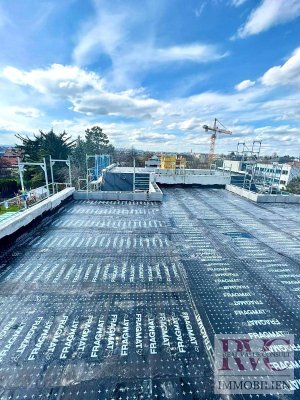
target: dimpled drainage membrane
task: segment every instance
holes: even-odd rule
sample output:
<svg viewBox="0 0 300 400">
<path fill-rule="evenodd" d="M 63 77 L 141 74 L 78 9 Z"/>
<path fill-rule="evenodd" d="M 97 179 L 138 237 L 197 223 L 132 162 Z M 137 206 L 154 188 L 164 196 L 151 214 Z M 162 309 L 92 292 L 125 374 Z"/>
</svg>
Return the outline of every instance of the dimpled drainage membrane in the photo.
<svg viewBox="0 0 300 400">
<path fill-rule="evenodd" d="M 0 399 L 128 399 L 221 399 L 213 390 L 212 351 L 209 347 L 215 333 L 249 333 L 272 332 L 295 334 L 295 344 L 299 342 L 300 248 L 299 206 L 289 205 L 256 205 L 223 190 L 166 189 L 164 203 L 79 201 L 70 203 L 23 236 L 1 256 L 0 297 Z M 264 396 L 263 398 L 298 399 L 299 390 L 294 395 Z M 241 399 L 250 396 L 235 395 L 230 398 Z M 299 370 L 295 368 L 295 378 L 299 378 Z M 296 350 L 295 359 L 299 358 Z"/>
</svg>

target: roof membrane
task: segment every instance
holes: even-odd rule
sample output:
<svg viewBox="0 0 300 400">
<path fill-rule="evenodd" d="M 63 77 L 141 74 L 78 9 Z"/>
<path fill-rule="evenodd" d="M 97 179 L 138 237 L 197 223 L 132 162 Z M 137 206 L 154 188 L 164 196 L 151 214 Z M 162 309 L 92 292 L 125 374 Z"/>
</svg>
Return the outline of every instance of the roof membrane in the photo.
<svg viewBox="0 0 300 400">
<path fill-rule="evenodd" d="M 146 202 L 73 201 L 61 208 L 2 252 L 0 276 L 0 399 L 7 399 L 151 399 L 219 399 L 220 395 L 214 394 L 213 348 L 214 334 L 260 334 L 266 333 L 295 334 L 295 344 L 299 342 L 300 294 L 300 234 L 298 205 L 257 205 L 223 190 L 187 188 L 164 189 L 164 203 Z M 295 378 L 299 378 L 299 370 L 295 368 Z M 297 392 L 288 399 L 298 399 Z M 295 351 L 295 361 L 300 358 Z M 236 399 L 244 397 L 235 394 Z"/>
</svg>

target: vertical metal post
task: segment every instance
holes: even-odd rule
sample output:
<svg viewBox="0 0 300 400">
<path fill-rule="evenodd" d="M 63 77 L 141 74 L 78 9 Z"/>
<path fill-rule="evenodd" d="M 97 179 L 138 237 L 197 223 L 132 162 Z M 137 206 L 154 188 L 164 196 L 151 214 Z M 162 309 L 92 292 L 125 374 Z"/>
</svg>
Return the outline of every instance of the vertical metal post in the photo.
<svg viewBox="0 0 300 400">
<path fill-rule="evenodd" d="M 281 185 L 280 180 L 281 182 L 281 178 L 283 166 L 282 164 L 281 167 L 279 176 L 278 181 L 279 179 L 278 185 L 278 189 L 280 192 L 281 195 L 282 193 L 282 191 L 280 185 Z"/>
<path fill-rule="evenodd" d="M 135 157 L 133 160 L 133 170 L 134 168 L 133 175 L 133 192 L 135 192 L 135 184 L 136 174 L 135 170 L 136 172 L 135 166 L 136 162 L 135 164 Z"/>
<path fill-rule="evenodd" d="M 18 156 L 18 167 L 20 179 L 22 191 L 24 192 L 25 191 L 23 177 L 23 170 L 24 166 L 21 166 L 20 163 L 20 159 Z"/>
<path fill-rule="evenodd" d="M 54 182 L 53 168 L 52 159 L 51 155 L 49 156 L 50 160 L 50 166 L 51 174 L 52 186 L 53 194 L 55 193 Z"/>
<path fill-rule="evenodd" d="M 247 176 L 248 170 L 248 164 L 246 164 L 245 171 L 244 179 L 243 184 L 243 189 L 245 189 L 246 185 Z"/>
<path fill-rule="evenodd" d="M 71 161 L 69 156 L 68 155 L 68 160 L 69 174 L 70 187 L 72 187 L 72 183 L 71 168 Z"/>
<path fill-rule="evenodd" d="M 86 176 L 86 190 L 87 198 L 88 200 L 88 195 L 89 197 L 88 192 L 88 156 L 86 153 L 86 165 L 87 169 Z"/>
<path fill-rule="evenodd" d="M 45 177 L 47 192 L 47 197 L 49 197 L 49 188 L 48 177 L 47 170 L 46 161 L 44 157 L 43 160 L 44 166 L 43 170 L 44 168 Z"/>
<path fill-rule="evenodd" d="M 279 184 L 275 184 L 275 180 L 277 179 L 277 171 L 278 163 L 273 163 L 273 167 L 272 182 L 272 189 L 277 186 L 277 190 L 279 190 Z M 280 180 L 280 176 L 278 179 Z"/>
<path fill-rule="evenodd" d="M 267 174 L 266 169 L 265 167 L 261 167 L 264 168 L 263 173 L 263 180 L 264 194 L 266 191 L 266 184 L 267 186 L 266 181 L 266 172 Z"/>
</svg>

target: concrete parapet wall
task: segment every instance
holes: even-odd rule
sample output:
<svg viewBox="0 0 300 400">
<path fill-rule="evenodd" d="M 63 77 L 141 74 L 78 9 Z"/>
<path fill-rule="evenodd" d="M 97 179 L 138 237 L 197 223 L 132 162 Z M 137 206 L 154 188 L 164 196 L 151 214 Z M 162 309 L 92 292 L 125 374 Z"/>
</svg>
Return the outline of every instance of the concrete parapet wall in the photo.
<svg viewBox="0 0 300 400">
<path fill-rule="evenodd" d="M 255 202 L 257 202 L 257 198 L 258 194 L 254 192 L 249 191 L 240 187 L 233 185 L 230 184 L 226 185 L 226 190 L 227 190 L 234 193 L 246 198 Z"/>
<path fill-rule="evenodd" d="M 73 198 L 76 200 L 98 200 L 113 201 L 118 200 L 123 201 L 121 200 L 128 201 L 163 201 L 163 193 L 159 190 L 151 189 L 151 184 L 149 193 L 145 192 L 134 192 L 136 193 L 131 192 L 111 191 L 104 191 L 90 192 L 88 193 L 84 191 L 75 191 L 73 194 Z"/>
<path fill-rule="evenodd" d="M 288 195 L 266 194 L 255 193 L 234 185 L 226 185 L 226 190 L 237 194 L 248 199 L 249 200 L 259 203 L 289 203 L 300 204 L 300 195 L 292 195 L 294 194 Z"/>
<path fill-rule="evenodd" d="M 165 169 L 157 168 L 151 171 L 155 173 L 155 174 L 162 175 L 182 175 L 215 175 L 216 171 L 215 170 L 207 169 Z"/>
<path fill-rule="evenodd" d="M 50 211 L 57 207 L 66 199 L 71 196 L 75 190 L 74 188 L 66 188 L 58 193 L 46 199 L 26 210 L 21 212 L 17 213 L 13 216 L 0 224 L 0 240 L 4 237 L 12 234 L 29 224 L 38 217 L 45 213 L 45 212 Z"/>
<path fill-rule="evenodd" d="M 292 195 L 294 194 L 286 195 L 266 194 L 258 194 L 257 201 L 258 202 L 264 203 L 268 202 L 273 203 L 283 203 L 296 204 L 300 204 L 300 195 Z"/>
<path fill-rule="evenodd" d="M 162 201 L 163 199 L 163 194 L 158 185 L 154 182 L 150 182 L 149 189 L 149 194 L 151 201 Z"/>
<path fill-rule="evenodd" d="M 155 177 L 155 182 L 162 184 L 169 184 L 173 185 L 180 184 L 197 184 L 205 186 L 218 185 L 223 186 L 230 183 L 230 176 L 228 175 L 178 175 L 172 174 L 174 175 L 157 174 L 156 172 Z"/>
</svg>

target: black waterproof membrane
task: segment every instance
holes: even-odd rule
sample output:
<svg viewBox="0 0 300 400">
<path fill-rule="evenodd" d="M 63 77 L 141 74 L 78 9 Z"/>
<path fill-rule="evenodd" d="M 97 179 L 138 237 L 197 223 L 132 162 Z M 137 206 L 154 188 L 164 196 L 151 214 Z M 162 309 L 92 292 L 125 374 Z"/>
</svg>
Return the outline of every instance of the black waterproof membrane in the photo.
<svg viewBox="0 0 300 400">
<path fill-rule="evenodd" d="M 0 399 L 104 399 L 250 399 L 249 395 L 214 395 L 213 344 L 215 334 L 295 334 L 295 383 L 299 379 L 300 287 L 300 207 L 291 205 L 256 205 L 223 190 L 177 189 L 166 189 L 164 203 L 79 201 L 70 203 L 26 233 L 2 252 L 0 263 Z M 290 395 L 252 395 L 253 398 L 276 399 L 299 399 L 300 390 Z"/>
</svg>

